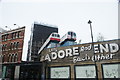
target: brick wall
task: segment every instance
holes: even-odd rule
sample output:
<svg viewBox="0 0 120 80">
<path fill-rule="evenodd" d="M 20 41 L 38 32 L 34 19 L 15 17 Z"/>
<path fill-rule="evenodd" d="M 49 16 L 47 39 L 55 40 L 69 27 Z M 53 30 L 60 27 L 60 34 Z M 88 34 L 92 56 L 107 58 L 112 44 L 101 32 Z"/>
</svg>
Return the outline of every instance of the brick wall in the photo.
<svg viewBox="0 0 120 80">
<path fill-rule="evenodd" d="M 16 29 L 12 30 L 2 33 L 2 56 L 1 54 L 2 61 L 3 63 L 10 62 L 20 62 L 21 61 L 22 53 L 24 39 L 25 27 L 23 27 Z"/>
</svg>

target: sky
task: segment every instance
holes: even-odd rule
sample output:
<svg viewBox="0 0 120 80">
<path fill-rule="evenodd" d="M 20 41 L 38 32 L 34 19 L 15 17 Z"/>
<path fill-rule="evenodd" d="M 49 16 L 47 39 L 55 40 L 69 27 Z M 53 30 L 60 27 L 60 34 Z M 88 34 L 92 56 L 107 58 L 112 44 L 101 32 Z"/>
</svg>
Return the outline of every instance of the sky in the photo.
<svg viewBox="0 0 120 80">
<path fill-rule="evenodd" d="M 43 23 L 51 25 L 57 26 L 59 30 L 59 33 L 61 37 L 69 31 L 73 31 L 76 32 L 77 37 L 77 41 L 78 43 L 80 39 L 81 41 L 81 43 L 86 43 L 91 42 L 91 37 L 90 26 L 88 23 L 89 19 L 90 20 L 92 21 L 92 25 L 93 31 L 94 40 L 95 42 L 99 33 L 100 33 L 104 36 L 105 40 L 110 40 L 119 38 L 118 37 L 118 0 L 0 0 L 0 27 L 5 29 L 8 30 L 10 30 L 4 27 L 7 26 L 12 29 L 14 29 L 18 27 L 26 26 L 26 28 L 29 32 L 31 27 L 34 22 L 35 21 L 39 23 Z M 13 26 L 15 25 L 13 24 L 17 24 L 19 26 Z"/>
</svg>

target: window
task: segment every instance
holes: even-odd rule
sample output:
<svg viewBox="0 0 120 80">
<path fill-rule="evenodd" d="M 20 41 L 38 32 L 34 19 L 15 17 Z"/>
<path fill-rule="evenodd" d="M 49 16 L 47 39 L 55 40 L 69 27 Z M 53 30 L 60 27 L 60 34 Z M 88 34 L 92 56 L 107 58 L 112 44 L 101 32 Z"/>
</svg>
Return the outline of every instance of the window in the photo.
<svg viewBox="0 0 120 80">
<path fill-rule="evenodd" d="M 120 76 L 118 75 L 120 75 L 119 71 L 120 71 L 119 69 L 120 65 L 120 63 L 116 64 L 118 63 L 114 64 L 104 64 L 102 65 L 103 73 L 104 78 L 120 78 Z"/>
<path fill-rule="evenodd" d="M 11 55 L 9 53 L 8 56 L 8 62 L 12 61 L 9 59 L 11 59 Z"/>
<path fill-rule="evenodd" d="M 5 44 L 5 50 L 7 50 L 7 44 Z"/>
<path fill-rule="evenodd" d="M 5 51 L 7 48 L 7 44 L 3 44 L 2 47 L 2 51 Z"/>
<path fill-rule="evenodd" d="M 95 66 L 93 65 L 86 65 L 84 66 L 75 66 L 75 74 L 77 79 L 84 78 L 95 78 L 96 76 Z"/>
<path fill-rule="evenodd" d="M 2 46 L 2 51 L 4 51 L 4 43 Z"/>
<path fill-rule="evenodd" d="M 70 78 L 70 67 L 51 67 L 50 70 L 50 78 L 53 79 L 63 79 L 61 78 L 66 79 Z"/>
<path fill-rule="evenodd" d="M 74 35 L 75 36 L 76 36 L 75 32 Z"/>
<path fill-rule="evenodd" d="M 71 35 L 71 32 L 68 32 L 68 35 Z"/>
<path fill-rule="evenodd" d="M 17 49 L 18 49 L 19 45 L 19 42 L 13 42 L 15 43 L 10 43 L 10 49 L 9 47 L 10 50 Z"/>
<path fill-rule="evenodd" d="M 11 38 L 14 39 L 16 38 L 16 33 L 15 32 L 11 34 Z"/>
<path fill-rule="evenodd" d="M 9 62 L 12 62 L 12 54 L 9 54 Z"/>
<path fill-rule="evenodd" d="M 59 44 L 52 42 L 51 41 L 47 47 L 48 48 L 60 47 L 59 46 Z"/>
<path fill-rule="evenodd" d="M 19 38 L 19 34 L 20 33 L 16 32 L 16 38 Z"/>
<path fill-rule="evenodd" d="M 11 62 L 12 60 L 12 54 L 10 52 L 8 55 L 8 62 Z"/>
<path fill-rule="evenodd" d="M 2 35 L 2 41 L 4 41 L 8 40 L 8 38 L 9 34 L 4 34 L 6 35 Z"/>
<path fill-rule="evenodd" d="M 20 38 L 21 31 L 19 31 L 17 35 L 18 38 Z"/>
<path fill-rule="evenodd" d="M 14 49 L 13 48 L 13 43 L 11 43 L 10 46 L 10 50 Z"/>
<path fill-rule="evenodd" d="M 15 34 L 15 38 L 18 38 L 18 35 L 17 37 L 18 33 L 16 31 Z"/>
<path fill-rule="evenodd" d="M 14 59 L 14 62 L 17 62 L 18 58 L 18 56 L 16 52 Z"/>
<path fill-rule="evenodd" d="M 12 54 L 12 62 L 14 62 L 14 54 Z"/>
<path fill-rule="evenodd" d="M 52 38 L 53 37 L 56 35 L 52 34 Z"/>
<path fill-rule="evenodd" d="M 19 46 L 19 42 L 17 42 L 16 44 L 16 48 L 17 50 Z"/>
<path fill-rule="evenodd" d="M 11 38 L 13 39 L 20 38 L 21 31 L 17 31 L 19 32 L 15 32 L 11 34 Z"/>
<path fill-rule="evenodd" d="M 65 43 L 60 46 L 66 46 L 75 45 L 75 42 L 71 41 L 66 41 Z"/>
<path fill-rule="evenodd" d="M 12 43 L 10 43 L 10 51 L 12 48 Z"/>
<path fill-rule="evenodd" d="M 5 38 L 3 34 L 2 36 L 2 40 L 3 42 Z"/>
<path fill-rule="evenodd" d="M 57 37 L 60 37 L 58 33 Z"/>
<path fill-rule="evenodd" d="M 5 41 L 9 39 L 8 38 L 9 34 L 6 34 L 5 37 Z"/>
<path fill-rule="evenodd" d="M 14 39 L 14 33 L 12 33 L 11 36 L 12 39 Z"/>
</svg>

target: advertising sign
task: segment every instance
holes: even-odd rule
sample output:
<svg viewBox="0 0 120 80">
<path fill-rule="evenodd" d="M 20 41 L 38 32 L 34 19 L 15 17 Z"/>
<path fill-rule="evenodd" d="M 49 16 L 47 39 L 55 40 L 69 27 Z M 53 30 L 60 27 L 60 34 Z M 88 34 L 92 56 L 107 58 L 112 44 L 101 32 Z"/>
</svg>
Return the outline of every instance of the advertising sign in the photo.
<svg viewBox="0 0 120 80">
<path fill-rule="evenodd" d="M 41 53 L 42 57 L 41 55 L 41 61 L 51 61 L 49 62 L 55 61 L 59 62 L 64 60 L 67 61 L 71 62 L 72 61 L 74 63 L 88 61 L 93 61 L 91 62 L 106 60 L 118 59 L 119 56 L 118 55 L 120 52 L 120 45 L 119 40 L 115 40 L 111 41 L 108 41 L 107 43 L 107 41 L 99 43 L 95 42 L 97 43 L 94 43 L 94 50 L 93 52 L 92 45 L 91 43 L 87 44 L 82 44 L 70 46 L 64 47 L 53 48 L 47 49 L 46 49 L 44 53 L 44 50 L 42 55 Z"/>
</svg>

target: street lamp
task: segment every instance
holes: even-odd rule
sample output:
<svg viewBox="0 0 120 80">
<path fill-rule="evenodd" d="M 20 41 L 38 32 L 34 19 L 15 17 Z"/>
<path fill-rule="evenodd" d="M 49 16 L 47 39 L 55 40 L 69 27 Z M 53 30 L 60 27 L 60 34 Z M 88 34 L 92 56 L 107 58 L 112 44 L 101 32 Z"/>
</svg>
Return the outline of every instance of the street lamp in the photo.
<svg viewBox="0 0 120 80">
<path fill-rule="evenodd" d="M 94 60 L 95 58 L 94 47 L 93 36 L 92 27 L 91 23 L 92 23 L 89 19 L 88 24 L 90 24 L 91 35 L 92 43 L 92 50 L 94 51 L 92 51 L 94 56 Z M 96 60 L 94 61 L 95 65 L 96 75 L 96 80 L 98 80 L 98 72 L 97 67 Z"/>
</svg>

